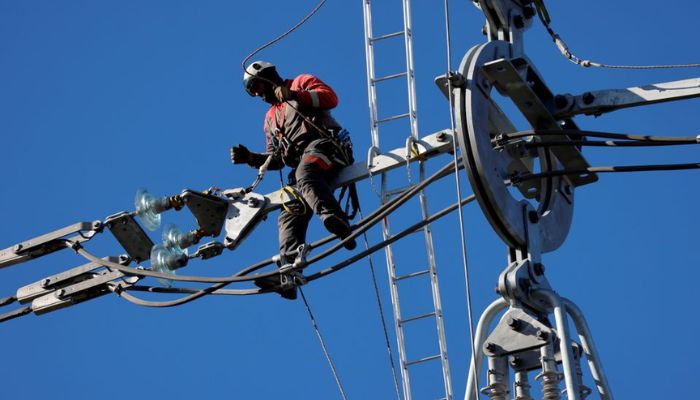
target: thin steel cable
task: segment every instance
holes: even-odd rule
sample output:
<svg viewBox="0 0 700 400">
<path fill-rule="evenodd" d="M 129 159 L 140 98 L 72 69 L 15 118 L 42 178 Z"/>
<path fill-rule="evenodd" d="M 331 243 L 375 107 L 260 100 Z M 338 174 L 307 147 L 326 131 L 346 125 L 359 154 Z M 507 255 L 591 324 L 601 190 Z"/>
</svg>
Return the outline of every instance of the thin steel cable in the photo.
<svg viewBox="0 0 700 400">
<path fill-rule="evenodd" d="M 458 206 L 458 215 L 460 232 L 462 257 L 465 280 L 470 342 L 471 358 L 471 363 L 476 365 L 476 351 L 475 342 L 470 280 L 466 244 L 466 238 L 462 208 Z M 447 54 L 447 76 L 449 107 L 451 130 L 454 136 L 455 128 L 454 101 L 452 93 L 452 85 L 451 80 L 452 68 L 451 39 L 449 8 L 449 0 L 444 0 L 445 27 Z M 458 167 L 457 142 L 456 137 L 453 141 L 453 160 L 455 168 L 455 183 L 457 199 L 458 203 L 462 198 L 460 173 Z M 475 394 L 477 399 L 479 398 L 478 389 L 478 375 L 474 369 Z"/>
<path fill-rule="evenodd" d="M 323 351 L 331 369 L 341 395 L 344 400 L 347 400 L 347 398 L 339 377 L 338 373 L 328 351 L 321 333 L 305 295 L 301 287 L 299 287 L 299 291 L 301 295 L 303 301 L 305 305 L 309 316 L 316 333 L 321 345 Z"/>
<path fill-rule="evenodd" d="M 593 67 L 613 69 L 626 69 L 639 70 L 693 68 L 700 67 L 700 63 L 680 64 L 654 65 L 617 65 L 600 63 L 582 59 L 571 52 L 566 44 L 560 36 L 555 32 L 551 26 L 551 18 L 543 0 L 536 0 L 534 1 L 538 16 L 548 33 L 563 56 L 573 63 L 583 67 Z"/>
<path fill-rule="evenodd" d="M 394 361 L 394 358 L 392 350 L 385 316 L 383 310 L 383 305 L 381 300 L 373 260 L 371 253 L 367 255 L 367 257 L 369 263 L 371 275 L 382 325 L 386 345 L 393 377 L 394 385 L 398 400 L 401 400 L 399 384 L 397 372 Z M 369 241 L 365 231 L 363 235 L 366 250 L 369 250 Z M 364 219 L 361 209 L 357 209 L 361 219 Z"/>
<path fill-rule="evenodd" d="M 242 68 L 245 73 L 246 69 L 246 63 L 255 55 L 266 48 L 279 41 L 297 29 L 305 23 L 325 4 L 327 0 L 323 0 L 318 3 L 314 9 L 295 25 L 291 28 L 277 37 L 264 44 L 256 49 L 247 56 L 242 62 Z"/>
</svg>

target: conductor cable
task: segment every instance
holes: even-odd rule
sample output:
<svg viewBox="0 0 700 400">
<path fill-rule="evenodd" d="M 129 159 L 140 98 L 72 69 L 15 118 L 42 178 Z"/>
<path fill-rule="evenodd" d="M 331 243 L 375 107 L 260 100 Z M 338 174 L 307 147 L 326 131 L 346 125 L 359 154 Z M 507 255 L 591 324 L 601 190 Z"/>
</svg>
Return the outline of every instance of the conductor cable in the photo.
<svg viewBox="0 0 700 400">
<path fill-rule="evenodd" d="M 568 169 L 549 171 L 538 173 L 528 173 L 511 177 L 506 183 L 517 184 L 522 182 L 541 178 L 545 178 L 561 176 L 577 175 L 584 176 L 593 173 L 635 172 L 662 171 L 679 170 L 700 169 L 700 163 L 688 163 L 684 164 L 669 164 L 647 165 L 621 166 L 613 166 L 591 167 L 580 169 Z"/>
</svg>

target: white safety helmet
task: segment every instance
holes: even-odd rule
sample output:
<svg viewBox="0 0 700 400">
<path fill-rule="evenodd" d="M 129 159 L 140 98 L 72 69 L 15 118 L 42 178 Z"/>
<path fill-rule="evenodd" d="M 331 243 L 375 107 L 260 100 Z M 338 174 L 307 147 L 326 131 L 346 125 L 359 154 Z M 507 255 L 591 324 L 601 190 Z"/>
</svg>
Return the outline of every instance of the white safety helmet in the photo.
<svg viewBox="0 0 700 400">
<path fill-rule="evenodd" d="M 255 61 L 246 68 L 243 78 L 244 86 L 247 93 L 252 96 L 258 96 L 262 93 L 258 84 L 262 81 L 258 77 L 266 78 L 268 79 L 276 75 L 276 67 L 272 63 L 265 61 Z"/>
</svg>

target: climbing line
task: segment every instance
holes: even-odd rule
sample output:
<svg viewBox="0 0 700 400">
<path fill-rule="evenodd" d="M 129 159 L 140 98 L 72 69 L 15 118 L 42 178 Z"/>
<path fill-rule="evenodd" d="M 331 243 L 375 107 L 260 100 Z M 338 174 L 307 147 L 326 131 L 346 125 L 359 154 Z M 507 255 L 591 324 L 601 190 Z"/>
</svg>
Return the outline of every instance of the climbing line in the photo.
<svg viewBox="0 0 700 400">
<path fill-rule="evenodd" d="M 460 233 L 463 269 L 465 280 L 466 297 L 470 340 L 470 347 L 472 364 L 476 366 L 476 352 L 471 291 L 471 283 L 468 264 L 466 240 L 464 224 L 464 217 L 461 207 L 458 207 L 458 216 Z M 449 0 L 444 0 L 444 8 L 446 43 L 447 56 L 446 60 L 447 66 L 447 75 L 450 123 L 452 132 L 456 132 L 455 131 L 454 98 L 452 94 L 452 79 L 451 81 L 452 67 L 451 36 L 449 6 Z M 455 179 L 456 196 L 459 202 L 462 198 L 460 173 L 457 169 L 458 163 L 457 140 L 453 140 L 453 162 L 456 170 Z M 478 375 L 474 369 L 475 394 L 477 399 L 479 397 L 478 390 Z"/>
<path fill-rule="evenodd" d="M 304 293 L 301 287 L 298 288 L 300 293 L 311 321 L 321 345 L 323 351 L 331 369 L 337 385 L 341 395 L 344 400 L 348 400 L 347 399 L 345 392 L 343 388 L 337 371 L 328 351 L 324 340 L 317 323 L 313 315 L 312 311 Z"/>
<path fill-rule="evenodd" d="M 372 256 L 368 253 L 367 257 L 370 269 L 370 273 L 376 298 L 386 345 L 391 369 L 393 377 L 394 387 L 397 395 L 397 399 L 401 400 L 401 397 L 397 372 L 394 361 L 386 320 L 383 309 L 383 305 L 381 300 Z M 363 236 L 366 251 L 369 249 L 369 243 L 366 232 L 362 234 Z M 361 209 L 358 209 L 361 219 L 364 219 Z"/>
<path fill-rule="evenodd" d="M 266 48 L 274 44 L 293 32 L 300 27 L 305 23 L 314 15 L 318 12 L 321 7 L 325 4 L 327 0 L 321 0 L 305 17 L 292 27 L 285 32 L 273 39 L 257 48 L 244 58 L 242 62 L 242 69 L 246 72 L 246 63 L 255 55 Z"/>
<path fill-rule="evenodd" d="M 700 63 L 680 64 L 656 65 L 619 65 L 599 63 L 589 60 L 581 59 L 570 51 L 567 45 L 560 36 L 555 32 L 551 26 L 551 18 L 543 0 L 534 0 L 535 7 L 537 11 L 538 16 L 548 33 L 563 56 L 573 63 L 585 67 L 595 67 L 613 69 L 629 69 L 638 70 L 661 69 L 667 69 L 690 68 L 700 67 Z"/>
</svg>

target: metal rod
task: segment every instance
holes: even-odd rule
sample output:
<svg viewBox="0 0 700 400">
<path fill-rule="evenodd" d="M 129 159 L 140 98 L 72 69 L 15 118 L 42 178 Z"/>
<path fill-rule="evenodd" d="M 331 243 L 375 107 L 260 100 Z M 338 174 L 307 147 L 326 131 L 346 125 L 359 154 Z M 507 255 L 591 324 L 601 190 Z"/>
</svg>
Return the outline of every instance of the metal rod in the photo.
<svg viewBox="0 0 700 400">
<path fill-rule="evenodd" d="M 374 83 L 380 82 L 384 81 L 401 77 L 407 76 L 407 72 L 404 72 L 400 73 L 389 75 L 379 78 L 374 79 L 373 82 Z"/>
<path fill-rule="evenodd" d="M 557 330 L 560 341 L 560 350 L 567 392 L 567 398 L 570 400 L 580 400 L 578 386 L 575 377 L 575 368 L 574 359 L 571 346 L 571 340 L 569 332 L 568 322 L 562 300 L 557 294 L 550 290 L 537 290 L 534 295 L 542 298 L 549 302 L 553 309 Z"/>
<path fill-rule="evenodd" d="M 396 277 L 395 280 L 398 281 L 410 278 L 424 275 L 429 273 L 431 271 L 429 270 L 422 270 L 424 271 L 420 271 L 404 275 Z"/>
<path fill-rule="evenodd" d="M 437 355 L 426 357 L 412 361 L 410 361 L 406 362 L 406 366 L 408 366 L 433 360 L 441 358 L 441 355 L 439 354 Z"/>
<path fill-rule="evenodd" d="M 371 37 L 370 40 L 371 42 L 375 42 L 391 38 L 400 36 L 404 34 L 404 31 L 399 31 L 393 33 L 381 35 L 376 37 Z"/>
<path fill-rule="evenodd" d="M 434 312 L 429 312 L 431 313 L 427 313 L 415 316 L 400 320 L 399 323 L 401 324 L 405 324 L 405 323 L 414 321 L 431 317 L 436 315 L 436 313 Z"/>
<path fill-rule="evenodd" d="M 613 400 L 613 396 L 604 371 L 601 360 L 591 334 L 590 330 L 581 310 L 570 300 L 563 298 L 562 300 L 566 308 L 567 313 L 571 316 L 578 333 L 582 348 L 586 356 L 591 372 L 593 378 L 596 384 L 601 400 Z"/>
<path fill-rule="evenodd" d="M 404 113 L 406 114 L 401 114 L 397 115 L 382 119 L 377 120 L 377 123 L 382 123 L 391 121 L 403 118 L 409 117 L 410 115 L 410 113 Z"/>
<path fill-rule="evenodd" d="M 464 398 L 466 400 L 477 400 L 475 394 L 477 389 L 475 377 L 479 376 L 483 361 L 483 344 L 487 336 L 490 325 L 494 319 L 509 303 L 504 299 L 500 298 L 490 304 L 481 315 L 475 331 L 475 337 L 474 341 L 475 353 L 471 358 L 471 363 L 467 386 Z"/>
</svg>

